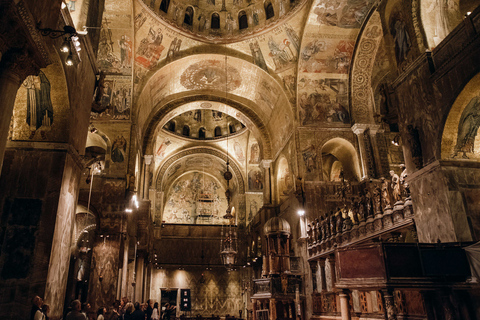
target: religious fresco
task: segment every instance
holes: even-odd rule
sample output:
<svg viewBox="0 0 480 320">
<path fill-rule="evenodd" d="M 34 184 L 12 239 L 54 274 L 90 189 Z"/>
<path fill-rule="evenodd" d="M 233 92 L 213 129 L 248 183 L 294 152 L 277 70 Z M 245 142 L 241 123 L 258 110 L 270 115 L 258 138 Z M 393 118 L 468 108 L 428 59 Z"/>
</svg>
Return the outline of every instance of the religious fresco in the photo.
<svg viewBox="0 0 480 320">
<path fill-rule="evenodd" d="M 288 162 L 286 158 L 282 155 L 278 161 L 277 170 L 277 182 L 278 194 L 280 198 L 287 196 L 292 192 L 294 185 L 293 176 Z"/>
<path fill-rule="evenodd" d="M 412 39 L 413 39 L 408 30 L 407 21 L 404 14 L 399 5 L 392 11 L 390 16 L 389 25 L 389 29 L 394 41 L 395 56 L 398 67 L 406 60 L 412 46 Z"/>
<path fill-rule="evenodd" d="M 320 170 L 319 163 L 321 161 L 321 157 L 320 153 L 317 149 L 316 139 L 315 132 L 300 132 L 299 135 L 300 146 L 297 154 L 299 167 L 299 176 L 303 176 L 304 181 L 314 181 L 318 179 Z"/>
<path fill-rule="evenodd" d="M 480 128 L 480 94 L 471 99 L 463 111 L 458 124 L 457 137 L 455 146 L 451 157 L 454 158 L 459 157 L 467 159 L 473 156 L 478 157 L 479 152 L 475 150 L 475 145 L 479 126 Z M 478 147 L 478 140 L 477 145 Z"/>
<path fill-rule="evenodd" d="M 260 152 L 260 148 L 258 144 L 255 139 L 250 139 L 249 156 L 248 164 L 259 164 L 261 159 Z"/>
<path fill-rule="evenodd" d="M 67 119 L 70 115 L 69 100 L 65 80 L 62 74 L 60 62 L 55 63 L 40 71 L 38 76 L 28 76 L 20 86 L 17 92 L 13 114 L 11 140 L 39 141 L 65 141 L 68 137 L 68 128 L 66 127 Z"/>
<path fill-rule="evenodd" d="M 246 215 L 247 225 L 249 224 L 263 206 L 263 194 L 247 193 L 246 196 Z"/>
<path fill-rule="evenodd" d="M 132 103 L 132 94 L 131 77 L 127 76 L 121 76 L 107 75 L 103 81 L 103 91 L 99 103 L 99 108 L 106 110 L 100 113 L 92 112 L 91 117 L 92 120 L 130 120 L 130 116 Z"/>
<path fill-rule="evenodd" d="M 248 190 L 251 191 L 263 191 L 264 185 L 264 179 L 263 175 L 262 170 L 258 168 L 253 168 L 255 169 L 251 169 L 248 173 Z"/>
<path fill-rule="evenodd" d="M 227 63 L 227 68 L 224 61 L 216 60 L 205 60 L 191 65 L 182 73 L 180 82 L 185 88 L 190 90 L 211 89 L 219 89 L 223 87 L 228 91 L 232 91 L 239 87 L 241 83 L 241 78 L 237 69 L 230 64 Z"/>
<path fill-rule="evenodd" d="M 174 182 L 171 186 L 167 196 L 162 219 L 165 223 L 194 224 L 224 224 L 223 214 L 227 208 L 227 202 L 225 196 L 225 190 L 224 186 L 211 176 L 202 172 L 194 171 L 182 176 Z"/>
<path fill-rule="evenodd" d="M 348 78 L 347 74 L 351 63 L 356 38 L 363 23 L 374 2 L 370 0 L 358 0 L 334 1 L 316 0 L 312 7 L 302 40 L 303 46 L 300 50 L 299 71 L 297 82 L 298 115 L 301 125 L 305 126 L 322 124 L 337 125 L 350 124 L 349 104 L 347 99 L 348 89 Z"/>
<path fill-rule="evenodd" d="M 422 23 L 428 43 L 430 48 L 435 48 L 462 20 L 462 16 L 460 8 L 460 0 L 423 0 L 421 3 L 421 13 Z"/>
<path fill-rule="evenodd" d="M 101 27 L 99 44 L 97 56 L 97 62 L 100 69 L 108 74 L 114 74 L 131 75 L 133 62 L 133 36 L 131 22 L 131 11 L 118 5 L 112 1 L 106 1 L 106 8 Z"/>
<path fill-rule="evenodd" d="M 298 86 L 299 118 L 301 125 L 308 125 L 320 123 L 347 124 L 350 123 L 350 116 L 348 110 L 348 94 L 347 79 L 324 78 L 321 76 L 319 77 L 306 77 L 299 79 Z"/>
</svg>

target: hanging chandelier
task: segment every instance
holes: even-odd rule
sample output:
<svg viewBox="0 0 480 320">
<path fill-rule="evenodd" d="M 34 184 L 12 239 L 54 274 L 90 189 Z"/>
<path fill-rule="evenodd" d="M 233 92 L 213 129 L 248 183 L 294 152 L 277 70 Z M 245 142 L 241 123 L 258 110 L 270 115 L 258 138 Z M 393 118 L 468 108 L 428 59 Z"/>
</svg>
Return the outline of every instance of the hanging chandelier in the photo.
<svg viewBox="0 0 480 320">
<path fill-rule="evenodd" d="M 238 252 L 237 241 L 237 234 L 234 221 L 234 210 L 231 206 L 231 192 L 229 186 L 229 182 L 233 176 L 229 169 L 228 146 L 229 131 L 227 127 L 227 138 L 226 136 L 227 147 L 226 170 L 224 174 L 224 178 L 227 183 L 227 188 L 225 194 L 227 202 L 226 214 L 222 217 L 228 221 L 222 225 L 220 254 L 223 264 L 229 271 L 234 270 L 234 265 L 235 265 Z M 225 53 L 225 98 L 227 98 L 228 67 L 227 62 L 227 56 Z"/>
<path fill-rule="evenodd" d="M 236 260 L 238 252 L 237 241 L 237 233 L 234 224 L 234 217 L 230 203 L 231 197 L 231 193 L 229 187 L 229 182 L 232 178 L 232 174 L 229 170 L 228 153 L 227 154 L 227 169 L 225 173 L 224 172 L 224 177 L 227 182 L 227 189 L 225 194 L 227 201 L 227 207 L 226 214 L 222 217 L 227 220 L 227 223 L 222 225 L 221 238 L 221 243 L 220 254 L 222 261 L 224 265 L 229 271 L 233 270 Z"/>
</svg>

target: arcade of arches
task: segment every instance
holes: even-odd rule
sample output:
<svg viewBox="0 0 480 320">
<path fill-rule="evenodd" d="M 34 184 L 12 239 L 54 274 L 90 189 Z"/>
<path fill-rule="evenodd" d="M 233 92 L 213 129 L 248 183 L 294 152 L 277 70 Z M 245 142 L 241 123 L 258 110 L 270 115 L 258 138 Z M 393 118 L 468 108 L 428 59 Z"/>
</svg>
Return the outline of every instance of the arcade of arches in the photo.
<svg viewBox="0 0 480 320">
<path fill-rule="evenodd" d="M 475 265 L 480 229 L 480 1 L 474 0 L 9 0 L 0 1 L 0 305 L 1 319 L 27 319 L 33 296 L 41 296 L 50 307 L 49 318 L 59 320 L 72 300 L 88 301 L 94 310 L 103 306 L 109 309 L 116 300 L 169 302 L 176 305 L 176 317 L 224 316 L 255 320 L 296 319 L 480 319 L 480 292 Z M 227 266 L 220 253 L 228 243 L 237 253 Z M 75 27 L 77 34 L 48 33 L 44 29 L 63 30 L 65 26 Z M 183 305 L 183 293 L 190 293 L 190 305 Z"/>
</svg>

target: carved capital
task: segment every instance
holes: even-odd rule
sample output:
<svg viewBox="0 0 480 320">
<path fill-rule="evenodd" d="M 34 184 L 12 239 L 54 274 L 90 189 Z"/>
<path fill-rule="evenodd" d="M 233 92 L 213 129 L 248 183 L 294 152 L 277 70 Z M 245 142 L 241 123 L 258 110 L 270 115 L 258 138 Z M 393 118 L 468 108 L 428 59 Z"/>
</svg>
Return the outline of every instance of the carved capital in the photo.
<svg viewBox="0 0 480 320">
<path fill-rule="evenodd" d="M 353 132 L 357 135 L 359 135 L 363 133 L 369 126 L 368 124 L 363 124 L 355 123 L 351 128 Z"/>
<path fill-rule="evenodd" d="M 145 163 L 147 166 L 151 164 L 152 163 L 153 155 L 146 155 L 144 156 L 145 162 Z"/>
<path fill-rule="evenodd" d="M 265 159 L 261 161 L 260 166 L 266 169 L 271 167 L 271 162 L 272 164 L 273 160 L 265 160 Z"/>
<path fill-rule="evenodd" d="M 370 125 L 369 128 L 369 134 L 372 136 L 376 135 L 378 133 L 383 133 L 384 131 L 381 127 L 380 125 Z"/>
</svg>

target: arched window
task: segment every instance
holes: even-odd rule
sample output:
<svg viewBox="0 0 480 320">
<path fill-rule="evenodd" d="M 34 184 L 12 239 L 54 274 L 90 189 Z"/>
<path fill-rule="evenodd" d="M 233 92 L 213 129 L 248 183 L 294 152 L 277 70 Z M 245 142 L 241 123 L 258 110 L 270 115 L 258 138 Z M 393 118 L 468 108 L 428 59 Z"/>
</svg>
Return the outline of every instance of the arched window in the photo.
<svg viewBox="0 0 480 320">
<path fill-rule="evenodd" d="M 216 137 L 220 137 L 222 135 L 221 128 L 222 127 L 218 126 L 216 128 L 215 126 L 214 132 L 214 136 Z"/>
<path fill-rule="evenodd" d="M 174 121 L 170 121 L 168 125 L 168 130 L 172 132 L 175 132 L 176 127 L 176 123 Z"/>
<path fill-rule="evenodd" d="M 186 8 L 184 19 L 184 23 L 190 26 L 192 25 L 193 21 L 194 12 L 192 6 L 191 8 L 190 6 Z"/>
<path fill-rule="evenodd" d="M 219 29 L 220 27 L 220 17 L 218 13 L 213 13 L 211 17 L 211 29 Z"/>
<path fill-rule="evenodd" d="M 235 133 L 236 131 L 235 125 L 231 124 L 229 124 L 229 130 L 231 134 Z"/>
<path fill-rule="evenodd" d="M 264 6 L 267 20 L 275 16 L 274 11 L 272 3 L 269 1 L 267 2 L 265 2 Z"/>
<path fill-rule="evenodd" d="M 168 12 L 168 11 L 170 0 L 162 0 L 160 6 L 160 10 L 166 13 Z"/>
<path fill-rule="evenodd" d="M 199 139 L 205 139 L 206 135 L 206 132 L 205 127 L 204 129 L 203 127 L 199 129 L 198 135 Z"/>
<path fill-rule="evenodd" d="M 240 30 L 248 28 L 248 21 L 246 13 L 244 11 L 240 11 L 238 17 L 239 24 L 239 28 Z"/>
<path fill-rule="evenodd" d="M 182 135 L 186 136 L 190 136 L 190 130 L 189 126 L 185 125 L 183 128 L 182 133 Z"/>
</svg>

